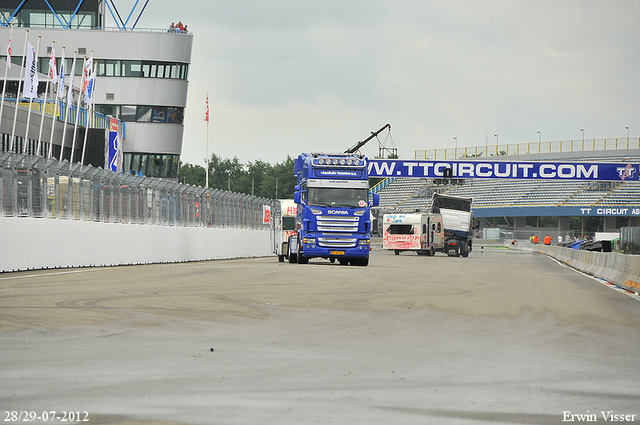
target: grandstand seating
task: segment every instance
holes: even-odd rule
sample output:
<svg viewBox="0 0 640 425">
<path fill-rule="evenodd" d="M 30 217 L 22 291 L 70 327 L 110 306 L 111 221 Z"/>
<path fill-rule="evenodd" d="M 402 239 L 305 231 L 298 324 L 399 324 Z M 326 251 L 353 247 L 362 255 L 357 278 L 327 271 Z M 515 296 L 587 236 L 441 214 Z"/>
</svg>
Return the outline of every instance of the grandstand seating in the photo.
<svg viewBox="0 0 640 425">
<path fill-rule="evenodd" d="M 425 210 L 430 207 L 431 199 L 434 192 L 441 192 L 457 196 L 474 197 L 474 208 L 519 207 L 562 207 L 631 206 L 637 207 L 640 203 L 640 182 L 631 181 L 607 184 L 579 181 L 482 179 L 467 179 L 462 185 L 448 186 L 437 185 L 432 179 L 396 178 L 379 192 L 381 208 L 407 212 L 421 209 Z M 599 155 L 590 152 L 588 157 L 577 158 L 573 155 L 570 160 L 574 161 L 603 162 L 640 162 L 640 155 L 629 156 L 629 151 L 619 151 L 612 157 L 610 151 Z M 548 159 L 558 160 L 567 159 L 557 154 Z M 528 160 L 527 155 L 519 155 L 524 160 Z"/>
</svg>

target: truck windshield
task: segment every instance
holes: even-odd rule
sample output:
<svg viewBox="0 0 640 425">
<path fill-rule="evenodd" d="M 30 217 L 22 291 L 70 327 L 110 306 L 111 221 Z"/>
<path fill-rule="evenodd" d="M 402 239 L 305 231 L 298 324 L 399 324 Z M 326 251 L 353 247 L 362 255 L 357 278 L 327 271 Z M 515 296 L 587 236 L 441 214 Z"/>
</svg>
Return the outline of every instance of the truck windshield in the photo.
<svg viewBox="0 0 640 425">
<path fill-rule="evenodd" d="M 368 204 L 368 189 L 364 188 L 321 188 L 311 187 L 306 190 L 308 190 L 307 203 L 311 206 L 347 207 L 361 208 L 364 207 Z"/>
</svg>

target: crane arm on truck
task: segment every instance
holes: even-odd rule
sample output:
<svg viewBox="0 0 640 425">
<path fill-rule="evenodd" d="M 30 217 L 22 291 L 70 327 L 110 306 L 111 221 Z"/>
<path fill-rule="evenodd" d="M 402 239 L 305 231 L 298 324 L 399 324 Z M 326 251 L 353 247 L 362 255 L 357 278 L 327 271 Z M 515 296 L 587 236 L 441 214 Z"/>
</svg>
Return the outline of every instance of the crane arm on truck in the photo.
<svg viewBox="0 0 640 425">
<path fill-rule="evenodd" d="M 391 128 L 391 127 L 389 123 L 388 123 L 376 132 L 372 132 L 371 135 L 364 140 L 357 143 L 353 146 L 347 150 L 346 149 L 345 153 L 350 154 L 352 154 L 356 152 L 367 143 L 367 142 L 376 137 L 379 133 L 388 128 L 390 132 Z"/>
</svg>

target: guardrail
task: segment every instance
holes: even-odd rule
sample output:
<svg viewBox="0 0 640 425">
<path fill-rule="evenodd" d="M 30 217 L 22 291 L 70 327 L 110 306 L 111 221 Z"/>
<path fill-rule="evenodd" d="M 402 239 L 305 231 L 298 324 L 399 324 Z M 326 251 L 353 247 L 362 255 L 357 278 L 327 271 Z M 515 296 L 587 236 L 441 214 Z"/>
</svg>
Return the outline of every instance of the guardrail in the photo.
<svg viewBox="0 0 640 425">
<path fill-rule="evenodd" d="M 2 152 L 0 156 L 0 217 L 24 217 L 116 223 L 128 223 L 182 227 L 228 227 L 252 229 L 269 229 L 269 224 L 263 224 L 263 206 L 269 206 L 275 214 L 280 205 L 277 201 L 243 194 L 187 185 L 173 181 L 112 172 L 99 168 L 31 155 Z"/>
</svg>

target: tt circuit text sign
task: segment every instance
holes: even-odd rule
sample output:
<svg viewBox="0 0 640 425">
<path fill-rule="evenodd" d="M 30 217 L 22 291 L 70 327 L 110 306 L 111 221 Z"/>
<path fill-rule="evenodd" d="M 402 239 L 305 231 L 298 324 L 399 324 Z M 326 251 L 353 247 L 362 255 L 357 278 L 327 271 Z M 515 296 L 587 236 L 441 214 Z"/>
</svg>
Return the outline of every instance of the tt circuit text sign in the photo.
<svg viewBox="0 0 640 425">
<path fill-rule="evenodd" d="M 611 181 L 639 181 L 639 164 L 616 163 L 547 162 L 491 161 L 428 161 L 406 160 L 384 160 L 374 159 L 369 161 L 369 177 L 397 177 L 440 178 L 447 177 L 463 179 L 475 178 L 529 179 L 566 180 Z"/>
</svg>

